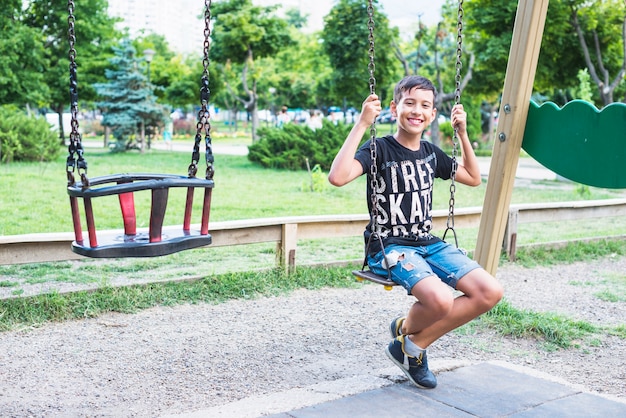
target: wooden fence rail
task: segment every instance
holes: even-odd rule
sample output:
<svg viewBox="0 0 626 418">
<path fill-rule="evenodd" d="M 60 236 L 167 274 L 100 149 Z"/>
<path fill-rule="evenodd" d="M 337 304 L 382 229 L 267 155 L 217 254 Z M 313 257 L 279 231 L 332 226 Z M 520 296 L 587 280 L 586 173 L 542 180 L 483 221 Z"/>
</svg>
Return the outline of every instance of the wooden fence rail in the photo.
<svg viewBox="0 0 626 418">
<path fill-rule="evenodd" d="M 289 268 L 295 267 L 298 240 L 360 236 L 368 220 L 368 215 L 341 215 L 303 216 L 279 218 L 267 218 L 211 223 L 212 247 L 229 246 L 273 242 L 277 244 L 277 264 Z M 515 256 L 518 227 L 520 223 L 539 222 L 556 222 L 564 220 L 582 220 L 611 216 L 626 216 L 626 199 L 601 200 L 511 205 L 503 248 L 511 258 Z M 0 265 L 43 262 L 71 260 L 84 258 L 71 251 L 71 245 L 74 235 L 69 233 L 42 233 L 7 236 L 0 236 Z M 482 207 L 470 207 L 455 209 L 455 227 L 458 229 L 479 227 Z M 448 210 L 438 210 L 433 212 L 433 228 L 441 231 L 445 230 Z"/>
</svg>

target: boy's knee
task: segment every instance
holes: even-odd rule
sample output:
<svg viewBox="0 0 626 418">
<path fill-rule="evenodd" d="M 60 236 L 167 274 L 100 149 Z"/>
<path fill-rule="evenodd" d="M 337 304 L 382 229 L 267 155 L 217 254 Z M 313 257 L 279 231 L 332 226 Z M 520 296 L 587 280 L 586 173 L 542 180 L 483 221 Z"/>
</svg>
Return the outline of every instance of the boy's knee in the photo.
<svg viewBox="0 0 626 418">
<path fill-rule="evenodd" d="M 452 310 L 454 303 L 454 298 L 451 293 L 445 294 L 438 294 L 432 297 L 430 301 L 427 304 L 429 311 L 435 316 L 441 319 L 447 316 Z"/>
<path fill-rule="evenodd" d="M 501 284 L 497 282 L 496 281 L 496 286 L 493 288 L 491 293 L 492 305 L 491 307 L 495 306 L 502 299 L 504 294 L 504 290 Z"/>
<path fill-rule="evenodd" d="M 500 283 L 494 280 L 494 282 L 483 290 L 481 299 L 482 303 L 482 307 L 485 312 L 489 310 L 499 303 L 503 296 L 504 292 L 503 288 Z"/>
</svg>

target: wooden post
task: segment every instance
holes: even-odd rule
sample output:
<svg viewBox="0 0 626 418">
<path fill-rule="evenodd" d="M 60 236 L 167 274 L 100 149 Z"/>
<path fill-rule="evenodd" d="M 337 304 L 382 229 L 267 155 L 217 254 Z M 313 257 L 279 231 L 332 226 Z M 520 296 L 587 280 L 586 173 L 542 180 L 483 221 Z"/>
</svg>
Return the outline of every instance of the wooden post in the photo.
<svg viewBox="0 0 626 418">
<path fill-rule="evenodd" d="M 278 264 L 289 273 L 295 272 L 295 261 L 297 245 L 298 223 L 289 223 L 282 226 L 281 242 L 279 243 L 280 247 L 278 254 Z"/>
<path fill-rule="evenodd" d="M 495 275 L 500 255 L 508 216 L 508 212 L 529 106 L 549 0 L 519 0 L 507 68 L 502 99 L 483 209 L 475 254 L 475 258 L 490 274 Z"/>
</svg>

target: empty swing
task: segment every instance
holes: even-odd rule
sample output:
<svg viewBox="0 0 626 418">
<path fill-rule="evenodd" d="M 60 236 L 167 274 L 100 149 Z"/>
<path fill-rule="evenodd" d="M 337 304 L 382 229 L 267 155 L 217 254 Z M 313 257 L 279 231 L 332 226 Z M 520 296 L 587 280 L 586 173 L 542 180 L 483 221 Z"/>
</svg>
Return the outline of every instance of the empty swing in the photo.
<svg viewBox="0 0 626 418">
<path fill-rule="evenodd" d="M 376 161 L 377 156 L 376 135 L 376 120 L 370 126 L 370 147 L 371 163 L 369 172 L 371 193 L 370 197 L 371 207 L 370 221 L 371 231 L 366 244 L 363 265 L 361 269 L 352 271 L 358 281 L 366 280 L 383 285 L 386 290 L 390 290 L 399 284 L 392 280 L 390 269 L 387 270 L 387 277 L 380 276 L 367 268 L 367 256 L 372 240 L 377 240 L 384 254 L 384 247 L 381 232 L 381 228 L 378 222 L 378 212 L 376 192 L 379 188 L 378 172 Z M 458 133 L 455 127 L 453 136 L 452 161 L 449 208 L 446 226 L 442 239 L 445 240 L 449 231 L 452 236 L 458 249 L 458 239 L 454 224 L 454 212 L 456 185 L 455 178 L 458 165 L 457 161 L 458 145 Z M 461 56 L 462 52 L 463 0 L 459 0 L 458 5 L 456 66 L 455 85 L 455 104 L 459 104 L 461 96 L 461 71 L 462 65 Z M 374 15 L 373 0 L 368 0 L 368 15 L 369 43 L 368 53 L 369 57 L 369 84 L 370 94 L 375 94 L 376 80 L 374 76 L 375 64 Z M 385 254 L 385 264 L 389 264 Z"/>
<path fill-rule="evenodd" d="M 201 108 L 198 114 L 197 131 L 187 176 L 167 174 L 116 174 L 88 179 L 87 174 L 87 164 L 84 155 L 78 121 L 77 67 L 76 63 L 74 1 L 68 0 L 70 82 L 71 129 L 66 167 L 68 184 L 67 191 L 69 195 L 75 239 L 72 245 L 72 251 L 83 256 L 98 258 L 141 257 L 161 256 L 211 244 L 212 240 L 208 226 L 214 173 L 210 118 L 208 107 L 210 95 L 208 69 L 209 62 L 210 10 L 211 0 L 205 0 L 204 54 L 200 96 Z M 124 229 L 122 233 L 97 233 L 92 199 L 104 196 L 118 196 Z M 186 188 L 185 210 L 181 229 L 163 227 L 170 188 Z M 138 232 L 134 194 L 139 191 L 151 191 L 151 203 L 148 232 Z M 204 190 L 203 204 L 199 230 L 192 229 L 191 220 L 195 189 Z M 205 147 L 206 173 L 204 179 L 196 177 L 200 155 L 200 145 L 203 130 L 205 135 Z M 82 230 L 79 200 L 83 201 L 88 238 L 84 239 Z M 76 181 L 75 172 L 81 178 Z"/>
</svg>

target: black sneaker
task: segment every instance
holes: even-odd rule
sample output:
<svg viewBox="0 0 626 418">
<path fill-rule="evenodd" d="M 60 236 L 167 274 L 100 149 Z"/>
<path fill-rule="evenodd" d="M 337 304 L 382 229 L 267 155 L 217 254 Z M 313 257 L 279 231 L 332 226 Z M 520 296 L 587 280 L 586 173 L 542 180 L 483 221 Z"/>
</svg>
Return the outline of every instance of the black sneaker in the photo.
<svg viewBox="0 0 626 418">
<path fill-rule="evenodd" d="M 406 335 L 402 333 L 402 326 L 406 318 L 404 317 L 397 317 L 391 322 L 390 327 L 390 333 L 393 339 L 401 335 Z"/>
<path fill-rule="evenodd" d="M 386 350 L 387 355 L 404 373 L 412 383 L 421 388 L 435 388 L 437 384 L 436 376 L 428 369 L 426 350 L 422 351 L 421 355 L 417 358 L 406 354 L 404 349 L 405 337 L 400 335 L 390 342 Z"/>
</svg>

